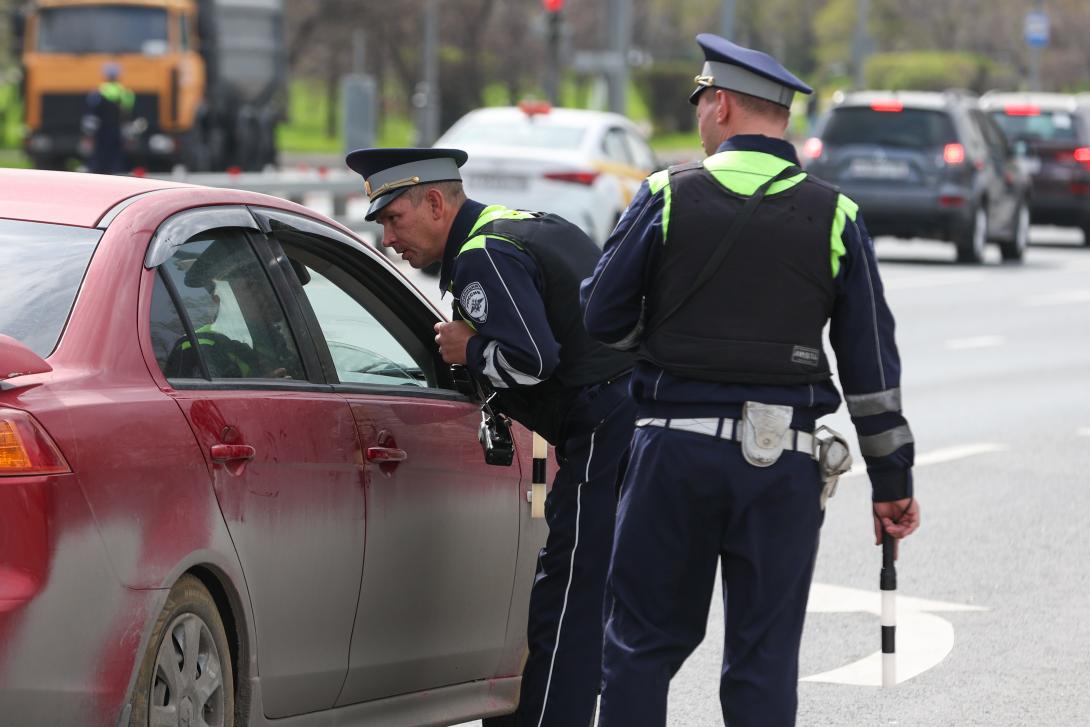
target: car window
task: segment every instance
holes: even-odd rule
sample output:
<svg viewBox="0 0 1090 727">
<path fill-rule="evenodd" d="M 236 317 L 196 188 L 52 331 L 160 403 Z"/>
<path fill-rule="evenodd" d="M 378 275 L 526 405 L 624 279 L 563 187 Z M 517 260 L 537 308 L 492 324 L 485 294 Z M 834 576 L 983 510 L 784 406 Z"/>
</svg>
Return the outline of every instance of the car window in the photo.
<svg viewBox="0 0 1090 727">
<path fill-rule="evenodd" d="M 602 151 L 606 158 L 612 161 L 628 165 L 632 165 L 634 161 L 630 156 L 628 146 L 625 141 L 624 136 L 624 132 L 620 129 L 614 128 L 608 130 L 603 138 Z"/>
<path fill-rule="evenodd" d="M 586 133 L 586 128 L 579 126 L 555 123 L 539 117 L 530 117 L 522 119 L 496 120 L 467 118 L 453 127 L 437 144 L 456 147 L 473 144 L 483 144 L 496 146 L 575 150 L 579 148 Z"/>
<path fill-rule="evenodd" d="M 1038 109 L 1034 107 L 1012 107 L 993 111 L 991 116 L 1011 141 L 1043 141 L 1076 142 L 1078 138 L 1077 120 L 1074 114 L 1063 111 L 1050 111 Z"/>
<path fill-rule="evenodd" d="M 157 285 L 153 293 L 152 316 L 152 338 L 158 360 L 166 352 L 160 364 L 167 378 L 202 378 L 206 373 L 214 379 L 306 378 L 295 341 L 270 281 L 244 231 L 222 229 L 199 234 L 177 248 L 171 258 L 159 267 L 166 285 Z M 196 337 L 181 335 L 166 348 L 165 340 L 177 330 L 176 312 L 162 297 L 169 294 L 168 286 L 172 289 Z"/>
<path fill-rule="evenodd" d="M 624 139 L 634 166 L 649 173 L 655 170 L 657 165 L 653 152 L 647 142 L 637 135 L 629 131 L 624 133 Z"/>
<path fill-rule="evenodd" d="M 429 385 L 423 361 L 416 358 L 428 359 L 418 348 L 416 357 L 358 298 L 371 298 L 359 282 L 342 277 L 337 283 L 314 268 L 305 266 L 309 279 L 303 289 L 312 308 L 333 361 L 339 380 L 344 383 L 374 384 L 425 387 Z M 372 305 L 379 302 L 372 298 Z"/>
<path fill-rule="evenodd" d="M 67 226 L 0 219 L 0 333 L 18 340 L 41 357 L 47 357 L 55 348 L 68 317 L 92 255 L 101 236 L 102 231 Z"/>
<path fill-rule="evenodd" d="M 865 107 L 837 108 L 830 116 L 822 135 L 823 142 L 828 145 L 866 144 L 908 148 L 925 148 L 938 147 L 957 142 L 955 130 L 949 115 L 945 112 L 921 109 L 904 109 L 897 111 L 881 111 Z"/>
<path fill-rule="evenodd" d="M 999 159 L 1005 159 L 1011 155 L 1010 148 L 1004 134 L 990 116 L 978 110 L 972 110 L 972 117 L 979 127 L 981 133 L 991 153 Z"/>
</svg>

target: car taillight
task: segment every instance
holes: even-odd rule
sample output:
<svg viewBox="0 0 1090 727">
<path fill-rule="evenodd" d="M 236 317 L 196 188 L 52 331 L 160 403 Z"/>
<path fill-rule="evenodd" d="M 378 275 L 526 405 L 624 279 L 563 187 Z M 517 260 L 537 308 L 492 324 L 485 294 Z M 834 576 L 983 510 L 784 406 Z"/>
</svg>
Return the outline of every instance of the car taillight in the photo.
<svg viewBox="0 0 1090 727">
<path fill-rule="evenodd" d="M 812 137 L 805 142 L 803 146 L 803 152 L 805 156 L 811 159 L 816 159 L 820 158 L 823 152 L 823 143 L 821 139 L 816 137 Z"/>
<path fill-rule="evenodd" d="M 66 473 L 71 471 L 60 450 L 38 422 L 28 413 L 11 409 L 0 409 L 0 477 Z"/>
<path fill-rule="evenodd" d="M 871 104 L 871 109 L 880 112 L 899 112 L 903 111 L 904 107 L 902 102 L 895 100 L 889 100 L 885 101 L 876 101 Z"/>
<path fill-rule="evenodd" d="M 544 174 L 545 178 L 555 181 L 559 181 L 573 183 L 587 186 L 592 185 L 599 175 L 597 171 L 575 171 L 573 172 L 553 172 Z"/>
<path fill-rule="evenodd" d="M 957 165 L 965 162 L 965 150 L 962 144 L 956 143 L 945 144 L 943 155 L 944 162 L 950 165 Z"/>
<path fill-rule="evenodd" d="M 1090 147 L 1083 147 L 1074 149 L 1073 156 L 1075 161 L 1090 169 Z"/>
<path fill-rule="evenodd" d="M 1012 104 L 1004 107 L 1004 113 L 1009 116 L 1040 116 L 1040 108 L 1032 105 L 1016 105 Z"/>
</svg>

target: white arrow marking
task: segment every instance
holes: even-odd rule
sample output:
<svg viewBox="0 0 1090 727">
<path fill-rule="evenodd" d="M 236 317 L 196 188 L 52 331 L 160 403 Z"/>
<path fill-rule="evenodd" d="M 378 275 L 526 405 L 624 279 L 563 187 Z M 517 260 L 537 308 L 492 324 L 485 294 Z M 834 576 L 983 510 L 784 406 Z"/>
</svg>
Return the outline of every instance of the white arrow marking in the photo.
<svg viewBox="0 0 1090 727">
<path fill-rule="evenodd" d="M 938 611 L 982 611 L 987 609 L 969 605 L 898 596 L 897 601 L 899 615 L 898 624 L 897 681 L 902 683 L 939 664 L 952 650 L 955 641 L 953 625 L 945 619 L 925 612 Z M 853 612 L 880 613 L 880 597 L 875 592 L 826 584 L 813 583 L 807 608 L 809 613 L 834 613 Z M 800 679 L 805 681 L 881 687 L 881 652 L 877 651 L 848 665 Z"/>
<path fill-rule="evenodd" d="M 946 350 L 962 350 L 983 348 L 999 346 L 1005 344 L 1005 337 L 997 335 L 986 335 L 959 339 L 953 339 L 946 341 L 945 346 Z"/>
<path fill-rule="evenodd" d="M 914 463 L 916 467 L 947 462 L 978 455 L 1004 451 L 1008 449 L 1007 445 L 999 443 L 976 443 L 965 445 L 960 445 L 941 449 L 917 456 Z M 847 474 L 841 477 L 848 477 L 866 474 L 866 463 L 858 460 Z"/>
</svg>

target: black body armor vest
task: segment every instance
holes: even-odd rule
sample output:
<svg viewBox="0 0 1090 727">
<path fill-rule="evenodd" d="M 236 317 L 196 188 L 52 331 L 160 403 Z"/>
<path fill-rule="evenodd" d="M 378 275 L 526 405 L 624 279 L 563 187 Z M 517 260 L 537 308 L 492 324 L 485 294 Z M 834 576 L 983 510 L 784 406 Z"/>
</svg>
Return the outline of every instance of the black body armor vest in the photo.
<svg viewBox="0 0 1090 727">
<path fill-rule="evenodd" d="M 671 202 L 670 222 L 659 265 L 648 282 L 648 318 L 641 357 L 678 376 L 727 383 L 786 385 L 814 383 L 831 377 L 821 333 L 831 314 L 835 296 L 830 257 L 830 236 L 839 190 L 810 176 L 790 189 L 764 198 L 711 278 L 693 294 L 692 287 L 747 199 L 726 189 L 699 163 L 670 168 Z M 681 308 L 663 320 L 683 300 Z"/>
<path fill-rule="evenodd" d="M 634 362 L 633 356 L 610 348 L 592 339 L 584 326 L 579 294 L 581 282 L 592 274 L 602 252 L 581 229 L 554 214 L 541 214 L 525 219 L 499 219 L 483 225 L 476 234 L 503 238 L 516 244 L 534 259 L 542 280 L 542 295 L 549 325 L 560 346 L 558 365 L 550 377 L 540 384 L 530 387 L 496 390 L 499 409 L 542 435 L 553 444 L 558 443 L 564 418 L 573 399 L 582 387 L 605 381 L 630 369 Z"/>
</svg>

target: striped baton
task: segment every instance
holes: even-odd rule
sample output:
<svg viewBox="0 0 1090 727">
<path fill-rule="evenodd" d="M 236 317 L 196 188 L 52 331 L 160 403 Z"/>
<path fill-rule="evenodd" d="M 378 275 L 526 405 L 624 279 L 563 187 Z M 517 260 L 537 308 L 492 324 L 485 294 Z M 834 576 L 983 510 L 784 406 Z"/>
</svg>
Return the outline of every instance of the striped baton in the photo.
<svg viewBox="0 0 1090 727">
<path fill-rule="evenodd" d="M 882 680 L 882 685 L 885 689 L 896 685 L 896 657 L 895 652 L 896 630 L 896 592 L 895 545 L 893 537 L 883 530 L 882 539 L 882 549 L 883 559 L 880 577 L 880 586 L 882 598 L 881 611 Z"/>
<path fill-rule="evenodd" d="M 547 442 L 539 433 L 533 432 L 533 441 L 532 479 L 531 492 L 531 518 L 544 518 L 546 469 L 547 447 Z"/>
</svg>

